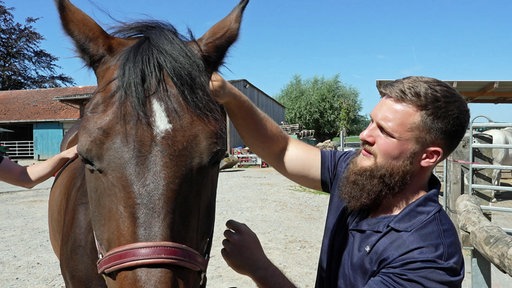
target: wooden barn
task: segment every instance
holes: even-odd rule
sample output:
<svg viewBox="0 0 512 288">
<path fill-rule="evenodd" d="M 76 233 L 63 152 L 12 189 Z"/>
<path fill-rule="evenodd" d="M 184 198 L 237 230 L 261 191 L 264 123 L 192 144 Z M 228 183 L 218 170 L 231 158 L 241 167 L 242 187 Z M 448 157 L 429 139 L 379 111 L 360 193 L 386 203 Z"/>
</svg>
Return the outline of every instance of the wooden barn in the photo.
<svg viewBox="0 0 512 288">
<path fill-rule="evenodd" d="M 7 91 L 0 91 L 0 145 L 8 148 L 10 158 L 30 158 L 40 160 L 46 159 L 57 153 L 60 149 L 60 143 L 65 132 L 79 119 L 84 106 L 95 90 L 97 86 L 86 86 L 82 87 L 69 87 L 45 89 Z M 285 107 L 246 80 L 232 80 L 231 83 L 246 95 L 262 110 L 278 123 L 284 121 Z M 228 120 L 228 145 L 227 150 L 244 145 L 232 123 Z"/>
</svg>

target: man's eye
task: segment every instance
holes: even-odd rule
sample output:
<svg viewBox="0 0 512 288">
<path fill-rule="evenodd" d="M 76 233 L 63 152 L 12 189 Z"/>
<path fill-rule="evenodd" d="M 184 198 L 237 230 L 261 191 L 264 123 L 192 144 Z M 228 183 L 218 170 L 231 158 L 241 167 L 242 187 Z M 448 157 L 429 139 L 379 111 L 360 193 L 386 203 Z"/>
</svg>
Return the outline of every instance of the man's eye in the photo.
<svg viewBox="0 0 512 288">
<path fill-rule="evenodd" d="M 380 128 L 381 133 L 387 137 L 392 138 L 394 139 L 395 137 L 390 133 L 386 130 L 382 128 Z"/>
</svg>

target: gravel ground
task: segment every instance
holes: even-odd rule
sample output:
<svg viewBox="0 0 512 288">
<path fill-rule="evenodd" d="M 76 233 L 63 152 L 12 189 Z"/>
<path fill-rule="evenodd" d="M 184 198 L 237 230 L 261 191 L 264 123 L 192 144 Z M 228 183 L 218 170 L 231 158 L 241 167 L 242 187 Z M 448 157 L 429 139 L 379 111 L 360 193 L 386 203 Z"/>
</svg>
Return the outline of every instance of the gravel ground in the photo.
<svg viewBox="0 0 512 288">
<path fill-rule="evenodd" d="M 229 268 L 220 254 L 222 234 L 225 228 L 224 224 L 229 218 L 246 223 L 257 233 L 268 256 L 276 265 L 300 287 L 314 287 L 316 269 L 328 199 L 327 195 L 309 192 L 283 177 L 271 168 L 226 169 L 220 173 L 217 201 L 217 208 L 214 240 L 208 271 L 208 287 L 256 287 L 249 278 L 238 274 Z M 23 189 L 0 182 L 0 240 L 3 245 L 0 246 L 0 287 L 64 287 L 57 259 L 54 255 L 49 241 L 47 219 L 47 201 L 52 179 L 30 190 Z"/>
</svg>

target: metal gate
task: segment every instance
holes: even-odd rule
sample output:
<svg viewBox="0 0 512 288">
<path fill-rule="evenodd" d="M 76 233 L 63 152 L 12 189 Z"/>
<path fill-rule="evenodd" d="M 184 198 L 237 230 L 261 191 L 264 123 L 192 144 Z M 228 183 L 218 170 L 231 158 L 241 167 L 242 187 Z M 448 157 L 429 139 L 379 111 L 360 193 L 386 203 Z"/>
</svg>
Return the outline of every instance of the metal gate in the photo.
<svg viewBox="0 0 512 288">
<path fill-rule="evenodd" d="M 502 123 L 494 122 L 486 116 L 478 116 L 471 121 L 469 129 L 469 142 L 468 177 L 468 194 L 472 195 L 475 191 L 491 191 L 491 202 L 496 202 L 495 191 L 505 191 L 512 192 L 512 187 L 508 186 L 494 185 L 491 180 L 491 185 L 478 183 L 474 183 L 476 179 L 475 175 L 477 171 L 485 169 L 512 170 L 512 166 L 500 165 L 495 165 L 492 163 L 483 163 L 479 161 L 475 161 L 475 153 L 480 148 L 503 149 L 512 149 L 512 144 L 496 144 L 488 143 L 484 144 L 480 143 L 475 143 L 473 136 L 473 131 L 477 128 L 499 128 L 512 127 L 512 123 Z M 471 254 L 471 279 L 472 287 L 491 287 L 491 263 L 486 259 L 475 249 Z M 499 207 L 493 206 L 490 202 L 489 205 L 481 205 L 480 207 L 483 212 L 497 212 L 512 213 L 512 208 Z M 484 119 L 488 122 L 480 123 L 474 123 L 479 117 Z M 506 233 L 511 234 L 512 228 L 501 227 Z"/>
</svg>

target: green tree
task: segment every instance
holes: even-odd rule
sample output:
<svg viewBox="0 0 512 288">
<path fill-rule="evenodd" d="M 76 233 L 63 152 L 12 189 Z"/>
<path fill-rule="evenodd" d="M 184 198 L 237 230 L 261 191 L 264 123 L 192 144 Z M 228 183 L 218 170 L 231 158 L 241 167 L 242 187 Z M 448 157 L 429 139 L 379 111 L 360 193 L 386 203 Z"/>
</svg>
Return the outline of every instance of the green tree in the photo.
<svg viewBox="0 0 512 288">
<path fill-rule="evenodd" d="M 349 132 L 352 133 L 348 135 L 359 135 L 360 133 L 361 132 L 367 128 L 370 122 L 370 120 L 368 116 L 364 115 L 357 115 L 357 119 L 355 120 L 355 124 Z"/>
<path fill-rule="evenodd" d="M 54 63 L 59 59 L 39 47 L 40 43 L 44 40 L 44 37 L 36 31 L 32 25 L 37 22 L 38 18 L 27 17 L 24 24 L 16 22 L 11 12 L 15 9 L 6 7 L 4 1 L 0 1 L 0 90 L 15 90 L 41 88 L 48 88 L 59 87 L 63 85 L 74 85 L 73 79 L 63 74 L 57 74 L 56 69 L 60 67 Z"/>
<path fill-rule="evenodd" d="M 279 101 L 286 107 L 286 113 L 285 118 L 288 123 L 295 124 L 299 124 L 305 129 L 310 129 L 315 130 L 316 137 L 320 142 L 337 136 L 342 128 L 345 128 L 349 134 L 359 133 L 362 125 L 367 122 L 366 117 L 359 115 L 361 108 L 361 103 L 359 97 L 359 93 L 355 88 L 343 85 L 338 74 L 330 79 L 315 76 L 311 79 L 303 80 L 299 75 L 295 75 L 291 81 L 285 87 L 276 98 Z"/>
</svg>

